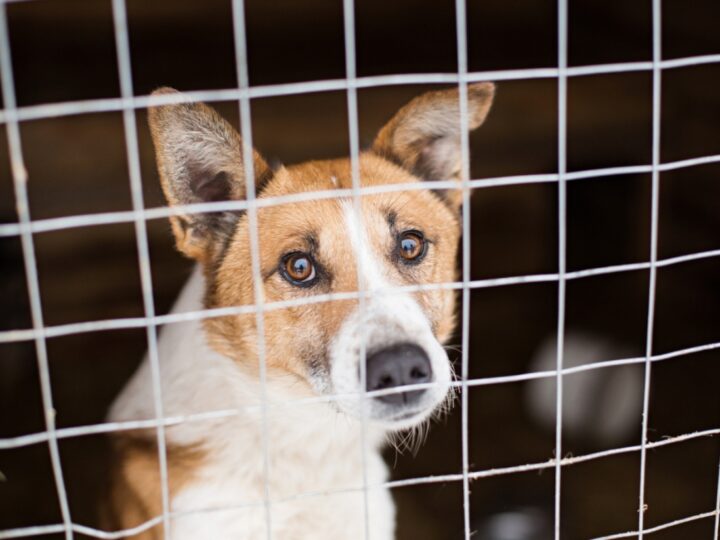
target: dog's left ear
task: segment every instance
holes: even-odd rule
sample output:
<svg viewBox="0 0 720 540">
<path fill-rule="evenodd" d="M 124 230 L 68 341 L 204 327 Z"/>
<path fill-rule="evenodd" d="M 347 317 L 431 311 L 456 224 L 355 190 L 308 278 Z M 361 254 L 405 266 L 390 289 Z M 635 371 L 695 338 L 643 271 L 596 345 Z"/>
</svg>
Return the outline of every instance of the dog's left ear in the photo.
<svg viewBox="0 0 720 540">
<path fill-rule="evenodd" d="M 379 155 L 402 166 L 423 180 L 459 180 L 461 167 L 461 128 L 458 88 L 448 90 L 429 92 L 414 99 L 398 111 L 392 119 L 381 129 L 372 146 L 372 150 Z M 483 82 L 468 85 L 468 130 L 474 130 L 484 122 L 492 104 L 496 88 L 493 83 Z M 445 197 L 451 207 L 458 209 L 461 205 L 462 195 L 460 190 L 444 190 L 438 193 Z"/>
<path fill-rule="evenodd" d="M 182 102 L 175 104 L 160 104 L 163 97 L 182 98 L 182 94 L 170 88 L 161 88 L 153 92 L 148 112 L 150 126 L 162 188 L 170 206 L 223 201 L 241 200 L 246 197 L 246 169 L 243 159 L 242 139 L 235 129 L 214 110 L 202 103 Z M 178 249 L 186 255 L 202 262 L 210 262 L 220 251 L 233 232 L 240 212 L 227 211 L 207 213 L 181 213 L 170 218 Z M 253 150 L 253 169 L 256 188 L 258 192 L 272 175 L 272 171 L 260 155 Z"/>
</svg>

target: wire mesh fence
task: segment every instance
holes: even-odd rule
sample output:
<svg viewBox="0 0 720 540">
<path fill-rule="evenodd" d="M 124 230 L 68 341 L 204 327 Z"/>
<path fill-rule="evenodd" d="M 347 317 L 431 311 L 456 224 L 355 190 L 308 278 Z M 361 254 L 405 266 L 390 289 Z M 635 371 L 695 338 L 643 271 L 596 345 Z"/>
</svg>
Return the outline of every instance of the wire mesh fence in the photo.
<svg viewBox="0 0 720 540">
<path fill-rule="evenodd" d="M 253 170 L 247 171 L 248 187 L 246 200 L 147 208 L 144 201 L 136 111 L 150 105 L 150 96 L 134 94 L 127 10 L 124 0 L 111 1 L 121 97 L 21 106 L 17 105 L 6 10 L 11 1 L 0 1 L 0 65 L 4 106 L 0 119 L 6 128 L 18 221 L 0 224 L 0 237 L 18 237 L 21 241 L 33 327 L 0 331 L 0 343 L 33 342 L 37 356 L 45 424 L 44 431 L 0 439 L 0 450 L 43 444 L 49 449 L 62 523 L 0 530 L 0 538 L 16 538 L 61 533 L 68 539 L 81 534 L 97 538 L 123 538 L 162 525 L 166 539 L 171 537 L 172 519 L 181 514 L 171 509 L 168 481 L 165 429 L 179 424 L 234 417 L 244 412 L 233 408 L 184 416 L 164 415 L 156 331 L 162 325 L 234 315 L 254 314 L 259 334 L 260 383 L 264 390 L 267 374 L 265 365 L 264 314 L 300 305 L 364 299 L 373 294 L 387 295 L 441 289 L 460 291 L 461 354 L 459 376 L 451 385 L 460 390 L 462 469 L 444 474 L 389 481 L 381 485 L 391 489 L 426 484 L 456 482 L 462 484 L 464 538 L 472 537 L 470 490 L 473 480 L 532 471 L 552 470 L 554 474 L 554 538 L 561 537 L 563 472 L 572 465 L 621 454 L 638 453 L 640 465 L 637 529 L 602 538 L 638 538 L 697 520 L 713 520 L 716 540 L 720 515 L 720 475 L 715 508 L 649 528 L 645 522 L 647 454 L 653 449 L 720 434 L 720 428 L 693 432 L 654 441 L 649 439 L 650 395 L 653 367 L 659 362 L 720 348 L 720 342 L 709 342 L 657 354 L 653 349 L 657 269 L 720 256 L 720 248 L 664 258 L 658 256 L 661 173 L 720 162 L 720 154 L 675 161 L 663 161 L 660 151 L 662 75 L 672 69 L 720 63 L 720 54 L 662 59 L 662 0 L 652 1 L 652 61 L 568 67 L 568 0 L 557 1 L 557 65 L 543 68 L 473 72 L 468 69 L 467 13 L 464 0 L 455 1 L 457 72 L 358 76 L 356 66 L 354 0 L 343 0 L 343 23 L 346 73 L 343 79 L 251 86 L 248 73 L 247 31 L 242 0 L 232 0 L 237 86 L 231 89 L 194 91 L 151 98 L 153 105 L 178 103 L 189 99 L 208 102 L 235 100 L 239 103 L 244 162 L 252 169 L 252 129 L 250 104 L 253 99 L 318 92 L 345 91 L 353 188 L 257 198 Z M 456 187 L 454 180 L 373 186 L 360 186 L 360 146 L 357 91 L 368 88 L 414 84 L 458 85 L 460 100 L 463 212 L 462 269 L 459 281 L 395 287 L 378 291 L 320 294 L 300 299 L 264 303 L 256 217 L 259 209 L 311 200 L 351 198 L 357 205 L 364 195 L 427 189 L 440 190 Z M 469 373 L 470 296 L 473 290 L 532 283 L 557 283 L 557 343 L 565 343 L 567 283 L 587 278 L 635 271 L 648 272 L 648 291 L 645 350 L 642 356 L 613 358 L 581 365 L 565 365 L 562 345 L 556 349 L 555 369 L 473 379 Z M 122 112 L 132 205 L 130 210 L 32 220 L 27 185 L 32 182 L 24 160 L 20 126 L 25 121 L 104 112 Z M 155 307 L 147 222 L 177 215 L 246 210 L 251 232 L 250 240 L 256 304 L 168 314 L 159 314 Z M 118 223 L 134 225 L 144 316 L 47 325 L 44 321 L 34 242 L 34 234 Z M 146 331 L 154 394 L 155 419 L 109 423 L 57 428 L 47 349 L 47 339 L 91 332 L 134 328 Z M 88 435 L 141 429 L 156 429 L 162 491 L 162 514 L 132 530 L 104 531 L 75 522 L 71 513 L 58 441 Z M 471 178 L 467 107 L 467 84 L 480 81 L 506 81 L 531 79 L 557 80 L 557 173 L 481 178 Z M 652 74 L 652 150 L 650 163 L 574 171 L 567 170 L 568 79 L 632 71 Z M 471 278 L 470 193 L 485 188 L 532 184 L 557 185 L 557 272 L 484 279 Z M 567 270 L 567 187 L 570 182 L 640 173 L 651 175 L 649 260 L 641 262 Z M 479 470 L 472 468 L 469 446 L 469 388 L 540 379 L 555 380 L 555 456 L 545 461 Z M 639 443 L 576 456 L 563 456 L 563 382 L 568 375 L 634 364 L 644 368 L 642 407 L 642 434 Z M 263 438 L 266 482 L 263 501 L 246 505 L 265 513 L 268 539 L 272 536 L 271 506 L 285 501 L 272 499 L 267 486 L 267 433 Z M 342 396 L 320 396 L 295 402 L 299 404 L 329 402 Z M 272 406 L 263 394 L 260 404 L 251 407 L 265 415 Z M 369 483 L 366 476 L 356 492 L 381 487 Z M 327 496 L 327 492 L 303 493 L 294 499 Z M 216 512 L 224 508 L 204 508 L 194 512 Z M 410 388 L 424 389 L 433 385 L 427 382 Z M 366 494 L 365 530 L 369 532 Z M 369 392 L 371 397 L 387 391 Z"/>
</svg>

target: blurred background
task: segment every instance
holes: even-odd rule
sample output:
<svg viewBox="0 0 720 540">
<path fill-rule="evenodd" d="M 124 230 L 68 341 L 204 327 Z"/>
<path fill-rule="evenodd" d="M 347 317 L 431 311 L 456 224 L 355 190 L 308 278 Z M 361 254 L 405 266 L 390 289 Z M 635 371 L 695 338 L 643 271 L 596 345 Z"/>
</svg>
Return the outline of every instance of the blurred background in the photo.
<svg viewBox="0 0 720 540">
<path fill-rule="evenodd" d="M 7 5 L 17 97 L 20 106 L 120 96 L 110 0 L 37 0 Z M 21 124 L 32 218 L 37 219 L 132 209 L 121 112 L 30 120 Z M 233 88 L 236 81 L 230 0 L 127 0 L 134 92 L 140 96 L 163 84 L 186 90 Z M 134 228 L 130 223 L 35 234 L 44 321 L 49 325 L 143 315 Z M 250 84 L 259 85 L 345 77 L 341 0 L 246 1 Z M 568 167 L 569 171 L 651 163 L 651 72 L 575 77 L 568 81 Z M 557 272 L 557 186 L 550 183 L 476 189 L 472 201 L 472 279 Z M 557 313 L 556 282 L 476 289 L 471 295 L 470 374 L 473 378 L 516 374 L 553 367 Z M 568 183 L 567 262 L 569 271 L 649 260 L 651 175 L 640 174 L 585 179 Z M 449 0 L 356 1 L 357 75 L 457 71 L 454 2 Z M 557 80 L 501 81 L 488 122 L 471 137 L 472 178 L 557 171 Z M 470 465 L 475 471 L 551 460 L 554 450 L 554 379 L 526 382 L 471 387 L 469 391 Z M 144 329 L 88 333 L 47 340 L 58 428 L 101 423 L 110 403 L 136 367 L 147 347 Z M 632 271 L 573 280 L 567 283 L 565 362 L 574 364 L 644 355 L 648 298 L 648 271 Z M 642 366 L 605 369 L 566 377 L 563 455 L 579 455 L 640 442 Z M 467 0 L 469 70 L 554 67 L 557 63 L 556 2 L 549 0 Z M 349 145 L 344 91 L 252 100 L 254 145 L 270 160 L 291 164 L 311 158 L 347 156 Z M 585 538 L 636 529 L 640 454 L 629 452 L 562 468 L 562 537 Z M 713 257 L 658 269 L 653 351 L 657 354 L 720 340 L 720 258 Z M 653 440 L 720 426 L 720 348 L 653 364 L 648 435 Z M 646 527 L 716 508 L 720 438 L 704 437 L 648 451 Z M 539 540 L 551 537 L 555 473 L 548 470 L 481 478 L 471 484 L 471 517 L 476 538 L 487 540 Z M 666 162 L 720 153 L 720 63 L 663 71 L 661 159 Z M 658 258 L 720 248 L 720 163 L 675 170 L 661 174 Z M 570 0 L 569 65 L 652 60 L 651 1 Z M 46 444 L 0 451 L 0 529 L 60 522 L 60 514 Z M 44 430 L 33 342 L 0 344 L 0 438 Z M 397 488 L 398 539 L 463 538 L 461 482 Z M 714 0 L 664 0 L 662 53 L 664 59 L 720 53 L 720 4 Z M 107 442 L 103 436 L 83 436 L 59 442 L 74 522 L 92 525 L 108 464 Z M 460 407 L 433 428 L 417 455 L 386 452 L 394 479 L 461 472 Z M 166 313 L 193 265 L 175 252 L 167 220 L 148 221 L 156 312 Z M 0 238 L 0 330 L 31 327 L 20 239 Z M 430 86 L 395 86 L 359 90 L 360 137 L 364 146 L 398 107 Z M 143 110 L 138 124 L 146 207 L 163 205 Z M 0 135 L 0 222 L 17 222 L 4 129 Z M 657 539 L 711 539 L 713 519 L 705 519 L 654 534 Z M 237 127 L 237 103 L 216 103 L 216 107 Z"/>
</svg>

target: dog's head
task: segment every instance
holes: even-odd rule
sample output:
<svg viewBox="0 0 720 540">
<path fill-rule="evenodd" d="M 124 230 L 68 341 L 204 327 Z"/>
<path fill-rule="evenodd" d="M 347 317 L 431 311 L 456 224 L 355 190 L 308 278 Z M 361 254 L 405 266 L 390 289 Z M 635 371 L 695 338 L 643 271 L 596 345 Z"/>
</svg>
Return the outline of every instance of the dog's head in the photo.
<svg viewBox="0 0 720 540">
<path fill-rule="evenodd" d="M 410 427 L 425 419 L 447 398 L 453 370 L 442 345 L 454 328 L 455 293 L 447 288 L 397 291 L 397 287 L 452 282 L 456 277 L 456 257 L 460 232 L 462 193 L 459 181 L 456 189 L 373 192 L 355 200 L 349 196 L 259 206 L 257 213 L 260 288 L 265 304 L 329 294 L 365 291 L 361 299 L 348 295 L 322 302 L 297 303 L 264 312 L 264 339 L 268 374 L 288 372 L 318 393 L 338 396 L 335 402 L 346 414 L 363 415 L 391 430 Z M 163 190 L 171 206 L 246 198 L 246 178 L 241 137 L 218 113 L 199 102 L 151 106 L 149 116 Z M 457 89 L 425 93 L 402 108 L 380 131 L 371 148 L 359 156 L 360 180 L 362 187 L 435 180 L 459 180 L 462 140 Z M 181 213 L 170 218 L 179 250 L 204 264 L 206 283 L 206 308 L 255 304 L 249 216 L 245 211 L 206 213 Z M 352 188 L 351 164 L 348 159 L 313 161 L 274 170 L 254 151 L 252 167 L 258 200 L 305 192 Z M 207 319 L 209 344 L 251 370 L 258 367 L 258 333 L 254 314 Z M 495 88 L 490 82 L 468 86 L 468 126 L 471 130 L 482 124 L 491 106 Z M 431 383 L 404 392 L 401 386 Z M 364 397 L 363 392 L 396 388 Z M 154 95 L 173 94 L 174 90 L 160 89 Z"/>
</svg>

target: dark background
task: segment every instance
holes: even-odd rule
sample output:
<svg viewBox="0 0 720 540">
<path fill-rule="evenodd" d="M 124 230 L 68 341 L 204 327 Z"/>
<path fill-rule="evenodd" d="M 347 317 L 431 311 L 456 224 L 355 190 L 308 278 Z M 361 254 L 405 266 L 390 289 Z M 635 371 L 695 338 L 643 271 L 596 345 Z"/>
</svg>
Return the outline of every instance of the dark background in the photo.
<svg viewBox="0 0 720 540">
<path fill-rule="evenodd" d="M 7 6 L 18 105 L 120 96 L 110 0 L 37 0 Z M 131 209 L 121 113 L 102 113 L 28 121 L 21 125 L 32 219 Z M 183 90 L 232 88 L 236 83 L 230 0 L 127 0 L 135 94 L 142 95 L 163 84 Z M 134 231 L 131 223 L 35 234 L 35 242 L 46 325 L 143 315 Z M 341 0 L 247 1 L 250 84 L 254 85 L 337 78 L 345 76 Z M 651 72 L 574 77 L 568 81 L 568 170 L 651 163 Z M 472 196 L 472 279 L 557 272 L 557 186 L 551 183 L 479 189 Z M 568 184 L 568 270 L 647 261 L 650 242 L 650 174 L 585 179 Z M 457 71 L 453 1 L 356 1 L 357 75 Z M 494 107 L 485 126 L 472 136 L 472 178 L 554 172 L 557 168 L 557 81 L 547 79 L 500 82 Z M 479 289 L 472 293 L 469 359 L 472 378 L 526 372 L 537 349 L 557 328 L 557 284 L 552 282 Z M 146 349 L 145 332 L 141 329 L 81 334 L 47 340 L 58 428 L 98 423 Z M 556 66 L 556 2 L 547 0 L 467 0 L 469 67 L 471 71 Z M 349 154 L 345 92 L 325 92 L 297 96 L 257 99 L 252 102 L 254 143 L 266 157 L 287 163 Z M 526 401 L 527 382 L 474 387 L 469 393 L 470 461 L 473 471 L 543 461 L 553 457 L 554 433 L 532 419 Z M 563 467 L 562 522 L 564 538 L 585 538 L 637 528 L 639 451 Z M 632 356 L 645 354 L 648 271 L 636 271 L 572 280 L 567 285 L 567 332 L 582 332 Z M 710 258 L 658 269 L 654 353 L 720 341 L 720 258 Z M 649 439 L 720 427 L 720 349 L 655 363 L 652 368 Z M 648 451 L 646 525 L 651 526 L 715 508 L 720 448 L 718 438 L 705 437 Z M 663 73 L 661 158 L 664 162 L 720 153 L 720 64 L 668 70 Z M 720 248 L 720 163 L 677 170 L 661 174 L 658 258 Z M 569 65 L 650 60 L 652 46 L 650 1 L 570 0 Z M 0 529 L 61 521 L 46 444 L 0 451 Z M 552 523 L 554 472 L 549 470 L 481 479 L 472 483 L 471 518 L 480 538 L 498 538 L 482 532 L 493 513 L 532 508 L 540 518 L 535 538 L 550 538 L 542 522 Z M 0 344 L 0 438 L 44 430 L 33 343 Z M 456 539 L 462 536 L 462 484 L 456 482 L 397 489 L 399 538 Z M 720 53 L 720 4 L 713 0 L 663 1 L 663 58 Z M 74 522 L 92 525 L 108 459 L 104 436 L 62 439 L 60 449 Z M 395 478 L 461 472 L 460 407 L 434 428 L 417 456 L 388 454 Z M 166 220 L 148 221 L 155 300 L 158 313 L 166 313 L 192 266 L 174 251 Z M 0 241 L 0 330 L 31 327 L 19 239 L 3 237 Z M 364 146 L 398 107 L 428 86 L 396 86 L 359 90 L 360 137 Z M 576 455 L 640 442 L 640 414 L 632 429 L 613 442 L 581 433 L 566 430 L 562 453 Z M 146 207 L 162 206 L 144 110 L 137 113 Z M 17 221 L 4 130 L 0 136 L 0 221 Z M 712 538 L 712 518 L 656 533 L 653 538 Z M 235 126 L 238 122 L 237 103 L 215 104 Z"/>
</svg>

